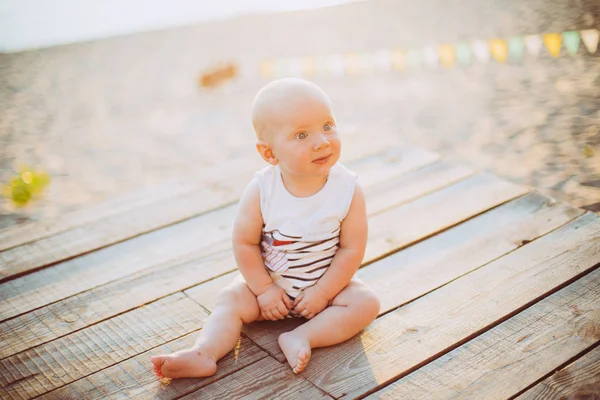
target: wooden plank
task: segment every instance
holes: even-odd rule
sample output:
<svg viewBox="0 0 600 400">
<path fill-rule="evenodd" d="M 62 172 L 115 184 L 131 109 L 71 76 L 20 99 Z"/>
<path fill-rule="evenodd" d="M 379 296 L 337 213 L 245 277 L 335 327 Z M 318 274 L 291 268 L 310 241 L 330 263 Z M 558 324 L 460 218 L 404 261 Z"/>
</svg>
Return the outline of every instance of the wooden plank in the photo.
<svg viewBox="0 0 600 400">
<path fill-rule="evenodd" d="M 372 395 L 367 399 L 451 399 L 480 398 L 488 400 L 511 398 L 541 378 L 549 374 L 592 345 L 600 341 L 600 268 L 596 270 L 467 343 Z M 554 378 L 566 378 L 570 391 L 577 388 L 569 385 L 582 385 L 594 375 L 591 369 L 580 378 L 566 371 L 557 373 Z M 546 384 L 539 387 L 537 398 L 544 400 L 561 395 L 569 396 L 564 385 L 561 390 L 554 390 L 555 386 Z M 600 364 L 594 374 L 600 379 Z"/>
<path fill-rule="evenodd" d="M 207 386 L 200 391 L 181 398 L 185 400 L 196 399 L 200 396 L 207 399 L 216 400 L 221 399 L 225 400 L 236 399 L 270 399 L 274 398 L 291 399 L 332 399 L 332 398 L 291 371 L 289 367 L 278 362 L 270 357 L 267 357 L 213 384 Z"/>
<path fill-rule="evenodd" d="M 4 358 L 79 330 L 186 288 L 198 282 L 210 279 L 216 274 L 228 272 L 235 268 L 235 261 L 228 251 L 216 255 L 181 263 L 176 260 L 165 265 L 161 264 L 155 267 L 117 281 L 106 284 L 14 318 L 0 323 L 0 359 Z"/>
<path fill-rule="evenodd" d="M 430 361 L 441 356 L 494 326 L 594 268 L 600 260 L 600 219 L 592 213 L 588 213 L 559 229 L 495 261 L 484 266 L 421 298 L 379 318 L 359 335 L 339 345 L 329 348 L 314 350 L 310 366 L 301 374 L 333 397 L 353 398 L 373 391 L 398 379 Z"/>
<path fill-rule="evenodd" d="M 224 180 L 229 176 L 235 176 L 238 171 L 251 171 L 259 168 L 264 164 L 256 154 L 249 152 L 244 157 L 227 160 L 228 168 L 224 169 L 221 164 L 212 164 L 201 170 L 196 170 L 194 175 L 178 181 L 165 182 L 158 186 L 137 191 L 113 198 L 92 206 L 63 215 L 55 220 L 47 221 L 35 221 L 4 229 L 0 229 L 0 251 L 22 245 L 97 221 L 119 214 L 125 214 L 140 207 L 148 206 L 154 203 L 189 194 L 202 189 L 206 185 Z M 356 137 L 344 147 L 342 158 L 345 162 L 356 160 L 376 153 L 380 153 L 384 150 L 376 141 L 363 139 Z M 439 156 L 424 149 L 408 146 L 401 146 L 404 150 L 400 153 L 395 152 L 407 161 L 420 158 L 419 162 L 430 162 Z"/>
<path fill-rule="evenodd" d="M 42 394 L 65 385 L 85 376 L 125 360 L 149 349 L 198 329 L 208 315 L 201 307 L 182 293 L 178 293 L 156 302 L 123 314 L 37 347 L 0 360 L 0 385 L 4 388 L 11 399 L 24 399 Z"/>
<path fill-rule="evenodd" d="M 183 289 L 235 269 L 235 262 L 231 256 L 225 257 L 218 255 L 208 260 L 201 259 L 207 254 L 206 249 L 157 265 L 151 266 L 137 273 L 100 286 L 6 321 L 0 323 L 0 329 L 8 333 L 0 338 L 0 359 L 7 356 L 64 335 L 75 329 L 79 329 L 158 298 Z M 385 186 L 394 181 L 406 185 L 406 190 L 398 194 L 399 200 L 383 191 L 376 189 L 381 185 L 367 186 L 367 194 L 373 188 L 386 201 L 378 201 L 384 208 L 405 198 L 418 196 L 422 192 L 431 191 L 431 185 L 445 185 L 470 174 L 470 170 L 460 166 L 456 167 L 443 163 L 432 170 L 427 167 L 384 182 Z M 104 307 L 93 311 L 81 309 L 80 305 L 89 303 L 90 299 L 100 300 Z M 377 174 L 378 178 L 389 175 L 379 161 L 381 174 Z M 221 238 L 228 246 L 230 242 L 230 231 Z M 438 170 L 443 167 L 446 172 L 443 180 L 438 177 Z M 411 183 L 418 181 L 430 182 L 426 185 Z M 102 270 L 102 276 L 106 278 L 106 270 Z M 392 185 L 390 190 L 395 190 L 396 185 Z M 129 296 L 134 291 L 138 296 Z M 368 168 L 359 168 L 362 172 Z M 371 166 L 376 162 L 369 162 Z M 430 174 L 423 174 L 423 170 Z"/>
<path fill-rule="evenodd" d="M 517 398 L 517 400 L 551 400 L 574 399 L 591 399 L 600 397 L 600 347 L 597 347 L 578 359 L 573 363 L 555 373 Z M 598 332 L 598 324 L 593 332 Z"/>
<path fill-rule="evenodd" d="M 175 196 L 182 195 L 196 188 L 188 182 L 182 181 L 163 182 L 160 186 L 150 187 L 122 195 L 85 208 L 73 211 L 56 219 L 47 221 L 32 221 L 0 230 L 0 252 L 25 244 L 96 221 L 140 207 Z"/>
<path fill-rule="evenodd" d="M 44 267 L 75 256 L 108 246 L 153 230 L 192 218 L 200 214 L 237 201 L 243 190 L 244 186 L 252 176 L 251 169 L 244 174 L 213 182 L 207 187 L 187 194 L 173 197 L 143 207 L 139 207 L 122 214 L 118 214 L 84 225 L 4 251 L 0 253 L 0 282 Z"/>
<path fill-rule="evenodd" d="M 407 303 L 448 283 L 455 279 L 513 251 L 518 248 L 539 238 L 568 223 L 583 214 L 583 210 L 559 203 L 538 193 L 530 193 L 467 221 L 428 240 L 418 243 L 402 252 L 396 253 L 358 271 L 357 276 L 371 286 L 376 288 L 381 301 L 381 312 L 385 313 L 403 304 Z"/>
<path fill-rule="evenodd" d="M 169 197 L 113 215 L 106 215 L 103 219 L 91 221 L 64 231 L 55 228 L 56 233 L 49 235 L 40 234 L 40 238 L 0 252 L 0 282 L 44 267 L 75 256 L 105 247 L 159 228 L 183 221 L 215 208 L 232 203 L 238 200 L 247 182 L 251 179 L 253 172 L 261 167 L 261 162 L 257 157 L 235 161 L 225 169 L 220 165 L 211 167 L 205 175 L 207 177 L 201 189 L 180 193 L 176 196 Z M 367 179 L 385 179 L 385 172 L 395 174 L 432 162 L 437 156 L 425 150 L 406 146 L 371 157 L 356 166 L 367 166 Z M 377 168 L 383 162 L 388 167 L 383 170 Z M 59 226 L 66 227 L 67 223 Z"/>
<path fill-rule="evenodd" d="M 0 320 L 12 317 L 44 305 L 149 268 L 154 265 L 178 258 L 183 262 L 193 260 L 185 257 L 198 257 L 198 252 L 191 253 L 190 249 L 204 251 L 204 255 L 230 248 L 231 229 L 235 216 L 236 204 L 200 216 L 195 218 L 77 258 L 17 279 L 0 284 L 0 299 L 7 300 L 0 304 Z M 388 151 L 381 157 L 374 157 L 360 161 L 355 167 L 358 173 L 366 172 L 366 176 L 363 180 L 368 190 L 370 186 L 382 179 L 391 177 L 427 162 L 419 160 L 431 160 L 427 153 L 409 152 L 410 158 L 404 155 L 405 149 Z M 452 182 L 467 173 L 463 167 L 448 168 L 451 173 L 445 175 L 448 182 Z M 418 190 L 430 191 L 432 187 L 412 185 L 404 196 L 418 196 Z M 431 184 L 442 185 L 444 181 L 433 179 Z M 41 291 L 37 289 L 41 286 L 53 289 Z M 378 170 L 379 174 L 369 174 L 369 170 L 373 171 Z M 394 198 L 387 197 L 391 202 Z"/>
<path fill-rule="evenodd" d="M 231 230 L 235 216 L 236 205 L 232 205 L 194 218 L 76 258 L 26 276 L 0 284 L 0 300 L 4 300 L 0 305 L 0 321 L 23 313 L 148 268 L 154 265 L 185 256 L 193 249 L 205 249 L 208 254 L 230 248 Z M 364 159 L 351 166 L 360 174 L 365 171 L 365 176 L 362 181 L 367 188 L 383 178 L 389 178 L 428 163 L 436 159 L 430 153 L 403 147 L 399 149 L 393 149 L 380 156 Z M 463 174 L 464 170 L 455 167 L 454 174 Z M 381 171 L 378 175 L 369 171 Z M 50 290 L 39 290 L 41 286 Z"/>
<path fill-rule="evenodd" d="M 381 301 L 380 314 L 384 314 L 397 307 L 414 300 L 477 268 L 490 262 L 541 236 L 548 233 L 581 215 L 584 211 L 554 201 L 536 193 L 531 193 L 481 215 L 449 230 L 360 269 L 356 275 L 375 290 Z M 245 333 L 255 342 L 279 360 L 284 362 L 285 358 L 279 347 L 277 341 L 279 334 L 296 327 L 297 323 L 276 324 L 264 322 L 251 325 L 245 328 Z M 212 310 L 215 293 L 221 289 L 216 286 L 226 284 L 225 279 L 232 280 L 230 276 L 224 276 L 189 289 L 186 293 L 208 309 Z"/>
<path fill-rule="evenodd" d="M 202 251 L 209 255 L 230 248 L 230 237 L 235 215 L 236 205 L 232 205 L 162 229 L 59 264 L 49 268 L 0 284 L 0 320 L 4 320 L 107 283 L 144 270 L 152 266 Z"/>
<path fill-rule="evenodd" d="M 369 214 L 374 215 L 380 213 L 400 204 L 410 201 L 428 194 L 473 175 L 475 172 L 470 168 L 445 161 L 439 161 L 416 170 L 410 174 L 403 175 L 398 179 L 388 179 L 375 186 L 370 190 L 365 192 L 365 196 Z M 390 203 L 390 199 L 395 200 Z M 359 176 L 359 182 L 362 182 Z"/>
<path fill-rule="evenodd" d="M 407 245 L 442 231 L 489 209 L 526 193 L 527 189 L 513 184 L 490 174 L 481 173 L 400 207 L 389 210 L 374 217 L 369 224 L 370 232 L 365 257 L 368 263 L 374 261 Z M 397 224 L 389 223 L 397 220 Z"/>
<path fill-rule="evenodd" d="M 165 354 L 191 347 L 194 343 L 199 332 L 195 331 L 183 337 L 143 353 L 73 382 L 67 385 L 41 396 L 40 399 L 54 399 L 58 400 L 71 399 L 101 400 L 108 399 L 171 399 L 178 398 L 202 388 L 250 365 L 263 358 L 267 355 L 243 335 L 236 350 L 229 353 L 219 361 L 217 373 L 211 377 L 194 379 L 176 379 L 167 384 L 161 383 L 150 370 L 150 357 L 154 355 Z"/>
</svg>

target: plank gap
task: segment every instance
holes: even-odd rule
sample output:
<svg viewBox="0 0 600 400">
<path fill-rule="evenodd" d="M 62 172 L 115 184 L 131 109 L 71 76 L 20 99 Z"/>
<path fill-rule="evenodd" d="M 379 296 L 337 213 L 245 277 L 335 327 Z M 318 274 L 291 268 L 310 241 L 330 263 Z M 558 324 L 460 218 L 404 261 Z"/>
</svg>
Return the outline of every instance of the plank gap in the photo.
<svg viewBox="0 0 600 400">
<path fill-rule="evenodd" d="M 557 367 L 557 368 L 546 374 L 525 388 L 514 395 L 508 398 L 508 400 L 514 400 L 537 385 L 539 384 L 553 375 L 557 372 L 566 368 L 570 365 L 594 350 L 600 346 L 600 341 L 598 341 L 592 345 L 588 348 L 582 351 L 575 356 L 572 357 Z"/>
<path fill-rule="evenodd" d="M 409 247 L 410 247 L 447 231 L 485 213 L 495 209 L 503 205 L 532 193 L 531 191 L 527 191 L 502 201 L 491 207 L 480 211 L 452 224 L 449 224 L 438 230 L 425 235 L 422 235 L 417 239 L 405 244 L 397 246 L 392 250 L 371 258 L 365 261 L 361 264 L 361 268 L 367 266 L 383 259 Z M 421 198 L 414 200 L 417 201 Z"/>
<path fill-rule="evenodd" d="M 508 251 L 493 258 L 473 269 L 465 272 L 452 278 L 443 284 L 429 290 L 402 303 L 395 307 L 380 313 L 377 318 L 379 318 L 387 314 L 395 311 L 402 307 L 411 303 L 437 290 L 450 284 L 457 280 L 482 268 L 496 261 L 517 251 L 523 247 L 540 239 L 567 225 L 573 221 L 571 220 L 565 220 L 562 224 L 558 225 L 551 230 L 541 234 L 532 240 L 524 240 L 520 242 L 518 246 Z M 536 209 L 536 212 L 545 206 L 540 204 Z M 521 197 L 529 195 L 527 193 Z M 492 210 L 488 210 L 487 212 Z"/>
<path fill-rule="evenodd" d="M 452 351 L 508 320 L 528 308 L 571 284 L 581 278 L 595 271 L 600 267 L 600 263 L 597 263 L 591 268 L 571 278 L 552 289 L 546 293 L 535 298 L 529 302 L 498 319 L 492 323 L 455 342 L 450 346 L 414 365 L 387 381 L 370 389 L 356 397 L 356 399 L 362 399 L 393 384 L 397 381 L 414 372 L 426 365 Z M 547 378 L 550 374 L 545 376 L 542 380 Z M 600 344 L 600 341 L 594 345 L 596 346 Z M 344 397 L 344 395 L 337 397 L 339 398 Z M 575 356 L 573 359 L 579 358 Z M 531 389 L 530 385 L 527 389 Z M 523 394 L 522 390 L 519 394 Z"/>
</svg>

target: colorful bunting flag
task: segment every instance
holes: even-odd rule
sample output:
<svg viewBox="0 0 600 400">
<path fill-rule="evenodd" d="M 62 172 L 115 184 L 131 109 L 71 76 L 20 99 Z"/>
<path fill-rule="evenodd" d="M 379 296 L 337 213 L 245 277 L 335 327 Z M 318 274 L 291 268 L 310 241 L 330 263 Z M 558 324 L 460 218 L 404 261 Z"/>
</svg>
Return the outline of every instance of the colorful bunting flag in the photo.
<svg viewBox="0 0 600 400">
<path fill-rule="evenodd" d="M 287 73 L 291 76 L 298 77 L 303 75 L 303 59 L 299 58 L 290 58 L 287 62 L 288 69 Z"/>
<path fill-rule="evenodd" d="M 524 41 L 522 37 L 513 37 L 508 39 L 508 51 L 511 59 L 516 61 L 521 59 L 525 45 Z"/>
<path fill-rule="evenodd" d="M 350 75 L 357 75 L 359 71 L 357 55 L 354 53 L 348 53 L 344 55 L 344 59 L 345 71 Z"/>
<path fill-rule="evenodd" d="M 508 47 L 506 41 L 502 39 L 494 39 L 490 41 L 490 50 L 493 57 L 496 61 L 500 63 L 505 63 L 508 52 Z"/>
<path fill-rule="evenodd" d="M 372 53 L 348 53 L 344 55 L 336 54 L 325 56 L 310 56 L 299 58 L 288 58 L 261 61 L 259 70 L 261 75 L 266 78 L 290 76 L 322 76 L 329 75 L 338 76 L 346 74 L 357 75 L 374 71 L 404 70 L 407 66 L 414 69 L 424 65 L 432 69 L 440 64 L 447 69 L 453 68 L 456 63 L 465 66 L 471 64 L 473 55 L 481 64 L 487 64 L 492 57 L 497 63 L 505 63 L 508 58 L 515 61 L 521 60 L 525 47 L 531 56 L 538 57 L 543 43 L 554 58 L 559 58 L 563 40 L 567 52 L 572 56 L 577 55 L 581 41 L 592 55 L 597 50 L 600 38 L 600 31 L 596 29 L 587 29 L 579 31 L 569 31 L 539 35 L 516 36 L 505 39 L 477 40 L 470 44 L 463 42 L 456 44 L 444 44 L 437 46 L 428 46 L 421 49 L 413 49 L 406 51 L 381 49 Z"/>
<path fill-rule="evenodd" d="M 407 65 L 411 68 L 417 68 L 421 67 L 422 63 L 421 54 L 418 50 L 408 50 L 406 54 L 406 61 Z"/>
<path fill-rule="evenodd" d="M 569 31 L 562 34 L 566 49 L 571 56 L 575 56 L 578 51 L 580 40 L 579 32 L 575 31 Z"/>
<path fill-rule="evenodd" d="M 542 44 L 542 40 L 540 36 L 541 35 L 529 35 L 524 38 L 526 46 L 530 55 L 534 57 L 538 56 L 540 52 Z"/>
<path fill-rule="evenodd" d="M 379 70 L 387 71 L 391 70 L 392 66 L 392 58 L 390 50 L 378 50 L 373 56 L 373 60 L 375 67 Z"/>
<path fill-rule="evenodd" d="M 598 46 L 600 36 L 600 32 L 596 29 L 581 30 L 581 37 L 584 44 L 590 53 L 593 54 L 595 53 Z"/>
<path fill-rule="evenodd" d="M 336 76 L 340 76 L 344 74 L 345 69 L 344 60 L 343 56 L 339 54 L 333 54 L 335 55 L 330 55 L 327 59 L 327 65 L 332 75 Z"/>
<path fill-rule="evenodd" d="M 357 55 L 357 66 L 359 71 L 361 72 L 368 73 L 372 72 L 375 68 L 375 61 L 374 54 L 370 53 L 361 53 Z"/>
<path fill-rule="evenodd" d="M 285 59 L 276 59 L 272 61 L 273 71 L 273 76 L 276 77 L 280 77 L 285 75 Z"/>
<path fill-rule="evenodd" d="M 483 64 L 487 64 L 490 59 L 490 50 L 487 41 L 481 40 L 472 42 L 472 48 L 476 59 Z"/>
<path fill-rule="evenodd" d="M 553 33 L 549 34 L 543 34 L 543 40 L 550 54 L 555 58 L 559 57 L 560 53 L 561 43 L 561 35 L 557 33 Z"/>
<path fill-rule="evenodd" d="M 459 63 L 464 66 L 469 65 L 471 62 L 471 51 L 469 45 L 465 42 L 460 42 L 456 47 L 456 57 Z"/>
<path fill-rule="evenodd" d="M 266 78 L 272 78 L 274 74 L 274 61 L 270 60 L 266 60 L 261 63 L 260 70 L 261 75 Z"/>
<path fill-rule="evenodd" d="M 433 68 L 437 66 L 439 61 L 439 56 L 437 48 L 434 46 L 428 46 L 422 49 L 424 64 L 429 68 Z"/>
<path fill-rule="evenodd" d="M 449 69 L 453 67 L 454 63 L 455 55 L 454 48 L 452 45 L 446 44 L 444 45 L 440 45 L 439 48 L 439 58 L 441 63 L 445 68 Z"/>
<path fill-rule="evenodd" d="M 405 54 L 401 51 L 397 50 L 395 50 L 391 52 L 391 64 L 394 69 L 399 70 L 404 70 L 406 66 L 407 63 Z"/>
<path fill-rule="evenodd" d="M 309 56 L 310 57 L 306 57 L 302 58 L 301 62 L 302 68 L 302 74 L 309 77 L 315 75 L 316 73 L 316 62 L 314 58 Z"/>
</svg>

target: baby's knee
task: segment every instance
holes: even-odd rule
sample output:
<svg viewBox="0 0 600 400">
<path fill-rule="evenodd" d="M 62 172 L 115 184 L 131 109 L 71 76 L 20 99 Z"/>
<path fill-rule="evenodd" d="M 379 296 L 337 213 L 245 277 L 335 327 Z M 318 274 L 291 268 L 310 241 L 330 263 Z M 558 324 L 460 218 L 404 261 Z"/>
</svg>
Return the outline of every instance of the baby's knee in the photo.
<svg viewBox="0 0 600 400">
<path fill-rule="evenodd" d="M 252 292 L 247 287 L 240 285 L 233 285 L 225 288 L 217 295 L 215 303 L 215 309 L 220 308 L 238 316 L 245 322 L 251 322 L 257 318 L 258 311 L 258 307 L 256 299 Z"/>
<path fill-rule="evenodd" d="M 379 314 L 381 306 L 380 300 L 376 294 L 371 290 L 367 289 L 361 290 L 357 300 L 358 306 L 363 314 L 371 320 L 375 320 Z"/>
</svg>

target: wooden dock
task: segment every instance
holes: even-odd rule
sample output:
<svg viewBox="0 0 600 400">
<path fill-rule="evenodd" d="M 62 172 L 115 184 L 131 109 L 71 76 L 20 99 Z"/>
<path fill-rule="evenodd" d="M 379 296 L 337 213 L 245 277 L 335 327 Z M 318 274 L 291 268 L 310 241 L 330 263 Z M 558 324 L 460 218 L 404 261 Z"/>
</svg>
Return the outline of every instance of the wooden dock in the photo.
<svg viewBox="0 0 600 400">
<path fill-rule="evenodd" d="M 211 310 L 216 293 L 229 282 L 235 270 L 230 237 L 236 202 L 259 160 L 236 160 L 240 168 L 208 167 L 203 185 L 175 182 L 96 205 L 52 221 L 31 223 L 0 230 L 0 398 L 5 399 L 193 399 L 332 399 L 555 399 L 600 392 L 600 217 L 561 203 L 487 173 L 447 162 L 422 149 L 407 146 L 375 152 L 351 151 L 345 165 L 358 173 L 367 197 L 370 233 L 366 255 L 358 276 L 374 288 L 383 302 L 379 318 L 360 334 L 341 345 L 315 350 L 308 368 L 298 376 L 292 373 L 277 345 L 277 336 L 302 321 L 264 322 L 246 326 L 237 348 L 220 361 L 217 375 L 204 379 L 185 379 L 162 383 L 151 372 L 150 356 L 191 346 Z"/>
</svg>

